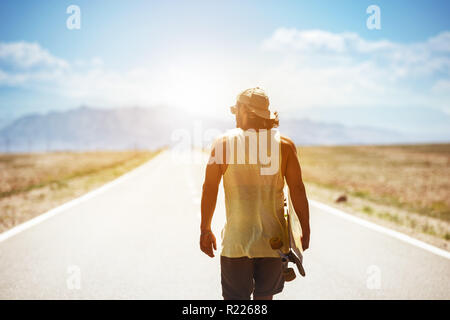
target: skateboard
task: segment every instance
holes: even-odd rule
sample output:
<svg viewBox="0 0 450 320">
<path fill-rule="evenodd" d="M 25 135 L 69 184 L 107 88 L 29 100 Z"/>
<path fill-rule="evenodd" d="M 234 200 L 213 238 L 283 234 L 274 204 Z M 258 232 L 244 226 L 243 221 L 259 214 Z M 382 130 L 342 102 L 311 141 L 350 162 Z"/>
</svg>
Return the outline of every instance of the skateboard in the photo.
<svg viewBox="0 0 450 320">
<path fill-rule="evenodd" d="M 284 208 L 285 212 L 284 215 L 287 221 L 288 237 L 287 241 L 289 244 L 287 253 L 282 251 L 283 245 L 283 241 L 278 237 L 274 237 L 270 239 L 270 244 L 272 249 L 277 251 L 282 259 L 283 269 L 283 275 L 286 281 L 292 281 L 297 277 L 293 268 L 289 267 L 289 263 L 295 264 L 301 276 L 305 277 L 305 271 L 302 264 L 303 260 L 303 251 L 301 242 L 302 232 L 301 225 L 297 215 L 293 207 L 291 199 L 290 198 L 289 191 L 286 187 L 285 194 Z M 287 202 L 286 199 L 286 194 L 287 196 Z"/>
</svg>

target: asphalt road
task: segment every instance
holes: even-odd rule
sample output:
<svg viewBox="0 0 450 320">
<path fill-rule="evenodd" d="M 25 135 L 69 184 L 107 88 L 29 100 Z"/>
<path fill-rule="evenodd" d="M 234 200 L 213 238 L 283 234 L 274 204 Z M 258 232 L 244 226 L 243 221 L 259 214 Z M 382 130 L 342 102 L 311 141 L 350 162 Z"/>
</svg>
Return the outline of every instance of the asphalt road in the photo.
<svg viewBox="0 0 450 320">
<path fill-rule="evenodd" d="M 133 172 L 119 183 L 89 198 L 38 224 L 0 242 L 0 299 L 221 299 L 219 257 L 209 258 L 199 250 L 200 194 L 205 169 L 202 161 L 175 163 L 170 152 L 165 152 Z M 308 276 L 286 284 L 285 290 L 275 299 L 450 299 L 450 260 L 394 238 L 311 206 L 311 224 L 312 232 L 310 249 L 305 253 L 304 264 Z M 225 219 L 223 197 L 221 189 L 213 222 L 213 228 L 220 244 L 220 231 Z"/>
</svg>

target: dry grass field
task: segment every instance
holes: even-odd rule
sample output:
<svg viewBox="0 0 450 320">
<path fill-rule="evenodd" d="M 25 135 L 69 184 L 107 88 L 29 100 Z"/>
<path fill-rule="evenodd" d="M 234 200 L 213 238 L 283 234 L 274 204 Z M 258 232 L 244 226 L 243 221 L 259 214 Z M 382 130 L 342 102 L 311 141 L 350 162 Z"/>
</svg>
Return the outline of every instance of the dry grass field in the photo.
<svg viewBox="0 0 450 320">
<path fill-rule="evenodd" d="M 343 209 L 348 212 L 352 213 L 399 230 L 446 249 L 450 250 L 450 144 L 423 145 L 369 146 L 298 147 L 298 152 L 309 197 Z M 0 232 L 10 228 L 99 186 L 119 176 L 152 158 L 158 152 L 133 152 L 107 152 L 20 154 L 0 154 Z M 338 203 L 334 200 L 343 195 L 347 197 L 346 201 Z"/>
<path fill-rule="evenodd" d="M 366 146 L 298 147 L 299 157 L 308 194 L 313 198 L 331 203 L 340 195 L 346 195 L 348 200 L 335 205 L 354 209 L 366 216 L 385 221 L 389 223 L 411 231 L 442 239 L 440 246 L 447 247 L 450 236 L 450 144 L 430 144 L 426 145 Z"/>
<path fill-rule="evenodd" d="M 44 153 L 38 154 L 0 154 L 0 232 L 10 228 L 48 210 L 85 193 L 113 179 L 151 159 L 158 152 L 136 151 L 125 151 L 123 152 L 85 152 L 81 153 L 67 152 Z"/>
</svg>

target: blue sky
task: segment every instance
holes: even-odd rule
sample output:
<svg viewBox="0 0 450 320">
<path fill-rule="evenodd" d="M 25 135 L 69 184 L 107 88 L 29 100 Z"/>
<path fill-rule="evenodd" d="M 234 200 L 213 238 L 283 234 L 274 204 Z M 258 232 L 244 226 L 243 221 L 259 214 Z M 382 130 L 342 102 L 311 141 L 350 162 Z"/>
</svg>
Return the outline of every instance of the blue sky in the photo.
<svg viewBox="0 0 450 320">
<path fill-rule="evenodd" d="M 101 107 L 168 105 L 188 108 L 200 114 L 215 114 L 223 117 L 238 91 L 248 86 L 260 85 L 270 93 L 272 103 L 282 114 L 353 125 L 369 125 L 394 129 L 413 134 L 419 132 L 428 137 L 442 139 L 450 135 L 450 74 L 450 40 L 449 1 L 178 1 L 1 1 L 0 7 L 0 125 L 22 114 L 72 108 L 85 104 Z M 381 8 L 381 30 L 369 30 L 366 26 L 366 8 L 374 3 Z M 67 8 L 72 3 L 81 8 L 81 30 L 66 29 Z"/>
</svg>

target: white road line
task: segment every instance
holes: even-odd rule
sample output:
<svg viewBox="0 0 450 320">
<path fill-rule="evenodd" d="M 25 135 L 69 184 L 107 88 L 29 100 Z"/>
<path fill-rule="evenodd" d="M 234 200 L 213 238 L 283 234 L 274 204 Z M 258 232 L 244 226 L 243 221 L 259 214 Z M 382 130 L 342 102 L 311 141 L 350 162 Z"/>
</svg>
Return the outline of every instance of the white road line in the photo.
<svg viewBox="0 0 450 320">
<path fill-rule="evenodd" d="M 79 197 L 69 201 L 40 215 L 14 227 L 0 234 L 0 243 L 12 237 L 17 234 L 30 228 L 50 218 L 78 205 L 79 204 L 88 200 L 102 193 L 137 174 L 141 168 L 150 162 L 155 160 L 167 151 L 162 151 L 157 155 L 153 158 L 141 165 L 110 182 Z"/>
<path fill-rule="evenodd" d="M 313 206 L 329 213 L 365 227 L 370 229 L 387 235 L 412 245 L 423 249 L 430 252 L 448 259 L 450 259 L 450 252 L 444 250 L 431 245 L 416 239 L 394 230 L 381 226 L 369 221 L 355 216 L 320 202 L 313 200 L 309 200 L 309 203 Z"/>
</svg>

